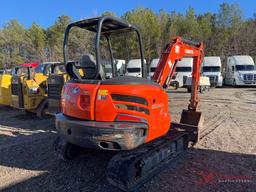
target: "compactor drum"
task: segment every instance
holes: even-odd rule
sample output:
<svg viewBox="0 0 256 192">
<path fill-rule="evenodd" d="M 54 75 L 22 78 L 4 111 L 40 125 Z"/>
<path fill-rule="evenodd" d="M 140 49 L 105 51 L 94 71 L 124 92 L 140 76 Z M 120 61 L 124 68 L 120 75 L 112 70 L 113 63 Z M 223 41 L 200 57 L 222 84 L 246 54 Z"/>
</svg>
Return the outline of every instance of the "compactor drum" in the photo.
<svg viewBox="0 0 256 192">
<path fill-rule="evenodd" d="M 0 105 L 10 106 L 11 104 L 11 78 L 12 78 L 11 74 L 5 74 L 5 73 L 0 75 Z"/>
</svg>

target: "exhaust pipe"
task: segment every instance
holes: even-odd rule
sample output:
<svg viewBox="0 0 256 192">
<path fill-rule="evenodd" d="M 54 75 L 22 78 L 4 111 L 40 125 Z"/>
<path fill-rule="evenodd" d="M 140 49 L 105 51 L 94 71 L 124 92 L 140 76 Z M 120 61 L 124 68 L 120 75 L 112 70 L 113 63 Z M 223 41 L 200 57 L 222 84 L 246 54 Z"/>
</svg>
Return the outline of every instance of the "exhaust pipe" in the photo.
<svg viewBox="0 0 256 192">
<path fill-rule="evenodd" d="M 100 144 L 98 144 L 101 149 L 106 150 L 121 150 L 121 149 L 120 145 L 116 142 L 102 141 L 100 142 L 98 143 Z"/>
</svg>

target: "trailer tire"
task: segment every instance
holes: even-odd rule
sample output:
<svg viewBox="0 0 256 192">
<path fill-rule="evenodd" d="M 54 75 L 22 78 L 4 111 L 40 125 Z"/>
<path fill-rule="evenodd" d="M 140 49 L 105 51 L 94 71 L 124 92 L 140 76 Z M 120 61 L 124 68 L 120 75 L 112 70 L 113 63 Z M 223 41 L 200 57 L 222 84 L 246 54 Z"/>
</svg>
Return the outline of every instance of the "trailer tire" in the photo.
<svg viewBox="0 0 256 192">
<path fill-rule="evenodd" d="M 36 114 L 39 119 L 45 119 L 47 116 L 46 112 L 48 105 L 48 100 L 46 99 L 44 100 L 43 100 L 36 111 Z"/>
</svg>

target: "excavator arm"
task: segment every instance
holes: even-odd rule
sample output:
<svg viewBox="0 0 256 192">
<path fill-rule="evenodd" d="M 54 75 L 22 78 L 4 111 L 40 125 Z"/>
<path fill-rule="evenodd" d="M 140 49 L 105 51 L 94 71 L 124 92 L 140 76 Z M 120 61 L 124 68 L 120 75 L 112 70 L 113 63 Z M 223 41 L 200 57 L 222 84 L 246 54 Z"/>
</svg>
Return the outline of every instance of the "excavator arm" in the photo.
<svg viewBox="0 0 256 192">
<path fill-rule="evenodd" d="M 183 39 L 180 37 L 176 37 L 172 39 L 172 40 L 166 47 L 162 53 L 161 57 L 153 77 L 153 80 L 162 86 L 165 86 L 168 82 L 173 76 L 176 69 L 177 62 L 181 60 L 184 57 L 193 57 L 193 62 L 192 81 L 191 100 L 190 98 L 189 110 L 196 111 L 197 109 L 198 104 L 199 100 L 198 95 L 198 91 L 200 76 L 200 67 L 203 60 L 204 54 L 204 44 L 202 43 L 198 43 Z"/>
</svg>

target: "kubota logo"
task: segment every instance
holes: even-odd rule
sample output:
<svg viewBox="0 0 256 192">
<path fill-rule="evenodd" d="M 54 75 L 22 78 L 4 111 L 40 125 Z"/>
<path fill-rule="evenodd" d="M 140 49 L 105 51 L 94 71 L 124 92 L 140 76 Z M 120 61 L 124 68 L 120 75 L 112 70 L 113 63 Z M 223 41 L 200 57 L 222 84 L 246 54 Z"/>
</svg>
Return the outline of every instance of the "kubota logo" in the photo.
<svg viewBox="0 0 256 192">
<path fill-rule="evenodd" d="M 76 86 L 78 87 L 73 88 L 72 93 L 75 94 L 79 93 L 80 91 L 80 87 Z"/>
<path fill-rule="evenodd" d="M 193 54 L 194 53 L 193 50 L 187 49 L 185 49 L 185 53 L 188 54 Z"/>
</svg>

